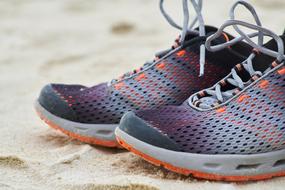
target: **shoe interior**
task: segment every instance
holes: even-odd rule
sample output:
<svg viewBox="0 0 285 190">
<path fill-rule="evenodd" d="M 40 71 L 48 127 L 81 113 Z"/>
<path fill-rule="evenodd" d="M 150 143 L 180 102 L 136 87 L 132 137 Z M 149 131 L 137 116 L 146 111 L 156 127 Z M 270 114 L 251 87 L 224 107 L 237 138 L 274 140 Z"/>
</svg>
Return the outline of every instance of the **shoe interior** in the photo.
<svg viewBox="0 0 285 190">
<path fill-rule="evenodd" d="M 254 69 L 259 71 L 263 72 L 268 68 L 270 67 L 272 63 L 276 58 L 274 58 L 270 56 L 264 54 L 260 54 L 254 58 L 253 63 Z M 273 39 L 272 39 L 263 46 L 269 49 L 277 52 L 278 50 L 277 44 L 275 40 Z M 283 44 L 285 48 L 285 34 L 279 37 L 283 40 Z"/>
<path fill-rule="evenodd" d="M 276 59 L 277 58 L 272 57 L 262 53 L 258 53 L 256 57 L 253 60 L 253 66 L 254 70 L 259 71 L 263 72 L 262 73 L 268 69 Z M 253 77 L 249 75 L 249 73 L 244 69 L 242 69 L 238 74 L 242 79 L 244 82 L 248 82 Z M 273 39 L 272 39 L 263 46 L 273 51 L 277 51 L 277 44 L 275 40 Z M 225 91 L 235 89 L 236 87 L 231 85 L 231 84 L 228 83 L 222 87 L 222 91 Z M 285 46 L 285 34 L 281 35 L 283 36 L 279 36 L 282 38 L 284 46 Z"/>
</svg>

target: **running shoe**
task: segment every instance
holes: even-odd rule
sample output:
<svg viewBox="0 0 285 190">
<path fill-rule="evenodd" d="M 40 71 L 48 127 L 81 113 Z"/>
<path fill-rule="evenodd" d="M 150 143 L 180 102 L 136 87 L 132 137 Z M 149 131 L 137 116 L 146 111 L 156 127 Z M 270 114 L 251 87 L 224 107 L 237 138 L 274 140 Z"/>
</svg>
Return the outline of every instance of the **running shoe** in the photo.
<svg viewBox="0 0 285 190">
<path fill-rule="evenodd" d="M 221 51 L 213 53 L 205 50 L 204 44 L 207 37 L 216 32 L 216 28 L 209 26 L 204 26 L 203 19 L 201 13 L 201 2 L 192 1 L 194 7 L 197 15 L 192 24 L 188 24 L 189 18 L 189 14 L 187 0 L 183 0 L 184 12 L 184 23 L 183 27 L 178 26 L 166 12 L 163 7 L 163 0 L 160 0 L 160 8 L 167 21 L 173 26 L 179 29 L 182 29 L 182 33 L 171 48 L 157 54 L 154 61 L 148 62 L 141 68 L 125 74 L 123 76 L 108 83 L 99 84 L 92 87 L 88 87 L 81 85 L 47 84 L 42 90 L 35 106 L 40 117 L 50 126 L 74 138 L 87 143 L 111 147 L 117 147 L 118 145 L 114 133 L 115 128 L 117 127 L 122 116 L 125 112 L 143 109 L 152 109 L 167 105 L 180 105 L 192 94 L 197 91 L 210 86 L 227 75 L 235 64 L 245 59 L 253 49 L 247 43 L 241 42 Z M 234 38 L 230 35 L 224 32 L 223 36 L 215 40 L 215 43 L 223 43 Z M 198 28 L 194 28 L 195 23 L 199 24 Z M 206 66 L 204 74 L 204 64 Z"/>
<path fill-rule="evenodd" d="M 212 180 L 235 181 L 262 180 L 285 175 L 285 75 L 284 56 L 285 35 L 280 37 L 269 30 L 259 26 L 236 20 L 230 20 L 223 25 L 219 31 L 208 39 L 206 45 L 207 49 L 216 50 L 243 39 L 254 47 L 253 53 L 242 63 L 235 66 L 229 75 L 212 87 L 194 94 L 180 106 L 168 106 L 156 109 L 142 110 L 127 113 L 122 117 L 119 128 L 115 132 L 119 143 L 127 149 L 153 164 L 181 174 Z M 219 36 L 226 26 L 233 26 L 241 36 L 224 44 L 210 46 L 214 39 Z M 241 26 L 255 30 L 258 32 L 247 35 L 239 28 Z M 253 11 L 253 6 L 243 1 L 237 1 L 232 10 L 239 4 L 247 5 Z M 262 46 L 264 36 L 272 36 L 272 40 Z M 259 36 L 259 44 L 253 43 L 250 37 Z"/>
</svg>

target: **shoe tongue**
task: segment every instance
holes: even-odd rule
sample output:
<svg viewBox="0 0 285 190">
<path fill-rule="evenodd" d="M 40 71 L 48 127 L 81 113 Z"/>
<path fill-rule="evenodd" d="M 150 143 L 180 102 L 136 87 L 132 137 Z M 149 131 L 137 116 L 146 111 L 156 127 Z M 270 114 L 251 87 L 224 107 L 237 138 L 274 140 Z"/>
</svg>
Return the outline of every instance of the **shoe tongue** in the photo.
<svg viewBox="0 0 285 190">
<path fill-rule="evenodd" d="M 205 28 L 206 34 L 211 33 L 216 33 L 218 29 L 216 27 L 208 25 L 206 25 Z"/>
<path fill-rule="evenodd" d="M 205 28 L 205 32 L 207 37 L 208 36 L 215 33 L 215 31 L 216 33 L 218 29 L 212 26 L 210 26 L 206 25 Z M 193 33 L 194 32 L 189 32 L 186 36 L 185 40 L 188 41 L 186 40 L 190 40 L 197 37 L 200 37 L 199 34 Z M 195 31 L 199 31 L 199 27 L 198 27 L 193 30 Z"/>
<path fill-rule="evenodd" d="M 214 33 L 217 32 L 218 29 L 216 27 L 208 25 L 205 25 L 205 31 L 206 35 L 210 33 Z M 198 27 L 193 30 L 199 31 L 199 27 Z"/>
<path fill-rule="evenodd" d="M 206 38 L 212 35 L 217 32 L 218 29 L 216 27 L 207 25 L 205 27 L 205 36 L 199 36 L 199 34 L 192 33 L 188 33 L 186 36 L 185 41 L 193 40 L 196 39 L 203 38 L 207 37 Z M 224 43 L 229 39 L 233 39 L 234 37 L 231 35 L 225 32 L 224 34 L 226 34 L 224 35 L 222 35 L 213 41 L 213 44 L 219 44 Z M 193 30 L 199 31 L 199 27 L 198 27 Z M 225 35 L 229 38 L 227 39 L 226 40 Z"/>
</svg>

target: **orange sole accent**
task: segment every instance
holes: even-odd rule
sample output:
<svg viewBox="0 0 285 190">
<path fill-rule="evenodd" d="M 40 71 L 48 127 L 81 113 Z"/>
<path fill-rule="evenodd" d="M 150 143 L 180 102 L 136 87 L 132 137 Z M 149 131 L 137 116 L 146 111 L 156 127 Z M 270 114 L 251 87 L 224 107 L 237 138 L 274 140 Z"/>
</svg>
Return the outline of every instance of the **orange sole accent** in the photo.
<svg viewBox="0 0 285 190">
<path fill-rule="evenodd" d="M 285 171 L 275 173 L 258 175 L 254 176 L 221 176 L 223 175 L 205 173 L 197 171 L 182 168 L 174 166 L 168 163 L 161 161 L 143 153 L 138 150 L 137 150 L 123 140 L 117 136 L 116 135 L 117 140 L 121 146 L 132 152 L 147 161 L 157 166 L 160 166 L 166 169 L 183 175 L 190 176 L 190 175 L 196 178 L 219 181 L 236 182 L 240 182 L 253 181 L 270 179 L 274 177 L 278 177 L 285 176 Z"/>
<path fill-rule="evenodd" d="M 37 110 L 36 111 L 38 115 L 41 119 L 42 120 L 49 126 L 54 129 L 58 130 L 70 137 L 74 139 L 78 140 L 85 143 L 97 145 L 106 147 L 117 148 L 123 148 L 116 142 L 112 141 L 100 140 L 95 138 L 83 136 L 79 135 L 64 129 L 59 126 L 53 122 L 49 120 L 42 114 Z"/>
</svg>

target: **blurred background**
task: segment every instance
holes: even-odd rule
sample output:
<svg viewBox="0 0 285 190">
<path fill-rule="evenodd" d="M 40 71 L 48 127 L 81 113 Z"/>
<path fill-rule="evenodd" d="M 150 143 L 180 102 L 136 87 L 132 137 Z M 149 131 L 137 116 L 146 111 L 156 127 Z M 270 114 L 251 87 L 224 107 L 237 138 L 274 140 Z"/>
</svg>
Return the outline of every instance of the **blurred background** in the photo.
<svg viewBox="0 0 285 190">
<path fill-rule="evenodd" d="M 1 81 L 6 80 L 7 75 L 16 77 L 7 81 L 11 88 L 17 80 L 23 84 L 25 81 L 36 84 L 43 84 L 50 82 L 84 83 L 90 85 L 102 81 L 106 81 L 118 76 L 124 72 L 143 64 L 145 60 L 152 59 L 155 52 L 169 47 L 180 32 L 169 25 L 161 15 L 158 6 L 158 0 L 56 0 L 0 0 L 0 48 Z M 277 33 L 283 32 L 285 25 L 285 0 L 251 0 L 258 12 L 264 25 Z M 228 11 L 234 0 L 222 0 L 216 1 L 204 0 L 203 13 L 207 24 L 219 27 L 228 17 Z M 177 0 L 165 1 L 166 8 L 178 23 L 182 23 L 181 1 Z M 251 19 L 251 15 L 240 9 L 238 18 L 247 20 Z M 6 84 L 1 82 L 1 87 Z"/>
<path fill-rule="evenodd" d="M 141 183 L 153 185 L 162 189 L 182 189 L 186 187 L 193 189 L 222 189 L 283 189 L 285 185 L 283 178 L 266 182 L 243 186 L 211 183 L 206 183 L 163 172 L 144 162 L 126 152 L 118 152 L 100 148 L 96 149 L 88 145 L 83 145 L 49 129 L 39 120 L 34 111 L 33 104 L 42 86 L 50 82 L 65 83 L 78 83 L 90 86 L 102 82 L 109 81 L 124 73 L 140 66 L 147 60 L 153 59 L 155 52 L 169 48 L 180 32 L 169 25 L 161 15 L 158 6 L 158 0 L 31 0 L 0 0 L 0 149 L 0 189 L 48 189 L 54 186 L 77 189 L 92 188 L 87 184 L 94 183 L 114 184 L 125 183 Z M 285 0 L 249 0 L 256 7 L 264 26 L 280 34 L 285 30 Z M 203 12 L 206 24 L 218 27 L 228 18 L 228 11 L 235 0 L 204 0 Z M 178 23 L 182 23 L 181 0 L 165 0 L 165 7 Z M 243 9 L 237 12 L 239 19 L 247 21 L 252 20 L 251 15 Z M 73 158 L 75 154 L 76 160 L 63 164 L 65 159 Z"/>
</svg>

